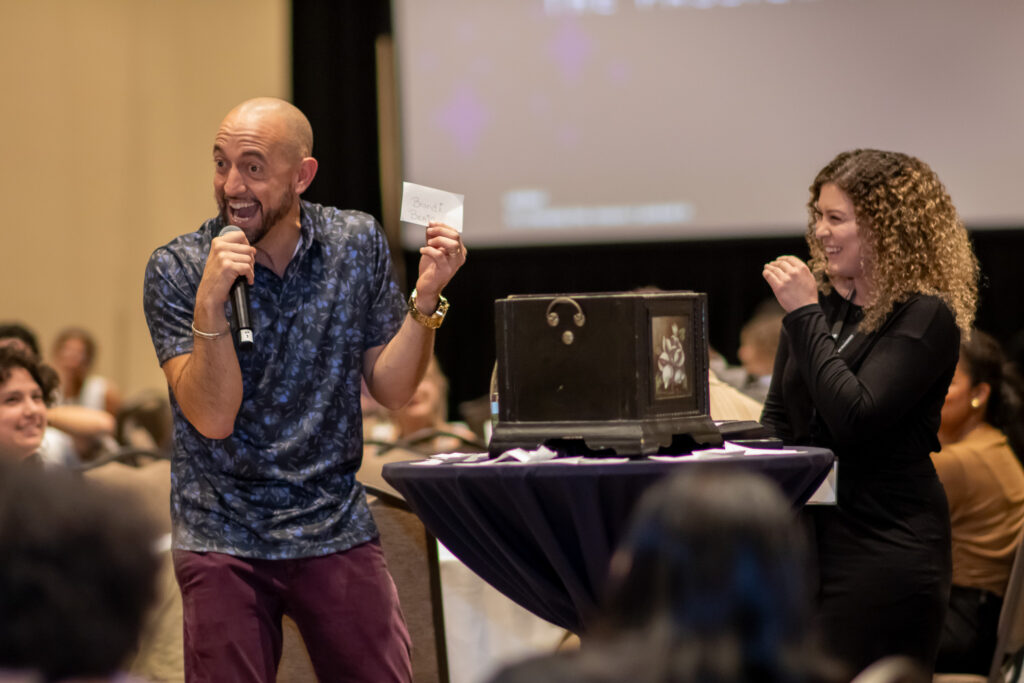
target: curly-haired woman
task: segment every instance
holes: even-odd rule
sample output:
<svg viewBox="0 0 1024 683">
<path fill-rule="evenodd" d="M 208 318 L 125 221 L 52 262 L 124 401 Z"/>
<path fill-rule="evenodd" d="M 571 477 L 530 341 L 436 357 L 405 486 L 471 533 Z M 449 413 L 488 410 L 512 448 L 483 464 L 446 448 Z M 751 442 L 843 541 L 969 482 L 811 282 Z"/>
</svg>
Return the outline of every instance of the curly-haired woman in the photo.
<svg viewBox="0 0 1024 683">
<path fill-rule="evenodd" d="M 0 460 L 22 461 L 35 455 L 41 446 L 47 423 L 46 406 L 52 401 L 57 383 L 57 376 L 52 369 L 39 363 L 29 351 L 10 345 L 0 345 Z"/>
<path fill-rule="evenodd" d="M 811 254 L 809 265 L 792 256 L 782 256 L 764 267 L 764 276 L 787 313 L 762 422 L 786 442 L 825 446 L 836 452 L 840 470 L 837 506 L 808 509 L 815 540 L 819 580 L 817 620 L 826 649 L 856 671 L 886 654 L 905 654 L 933 666 L 950 585 L 950 525 L 946 497 L 928 454 L 938 449 L 937 434 L 944 397 L 957 363 L 961 333 L 968 336 L 976 305 L 978 268 L 965 229 L 946 190 L 928 164 L 902 153 L 858 149 L 840 154 L 818 174 L 811 187 L 807 239 Z"/>
</svg>

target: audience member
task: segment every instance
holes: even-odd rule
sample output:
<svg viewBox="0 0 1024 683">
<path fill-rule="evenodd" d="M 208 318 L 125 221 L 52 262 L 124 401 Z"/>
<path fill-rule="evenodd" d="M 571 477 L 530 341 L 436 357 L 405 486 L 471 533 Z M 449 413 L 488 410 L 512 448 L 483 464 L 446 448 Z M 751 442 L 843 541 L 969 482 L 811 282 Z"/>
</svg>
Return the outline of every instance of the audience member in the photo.
<svg viewBox="0 0 1024 683">
<path fill-rule="evenodd" d="M 987 675 L 991 666 L 1002 599 L 1016 550 L 1024 533 L 1024 472 L 1018 459 L 1020 443 L 1007 438 L 1010 434 L 1019 439 L 1023 423 L 1020 379 L 1008 365 L 997 340 L 975 329 L 970 338 L 961 344 L 959 361 L 944 402 L 938 436 L 943 449 L 931 456 L 948 498 L 952 527 L 952 588 L 936 666 L 938 671 Z"/>
<path fill-rule="evenodd" d="M 424 376 L 409 402 L 397 410 L 389 411 L 389 418 L 394 430 L 393 439 L 404 448 L 423 454 L 466 451 L 487 450 L 477 437 L 464 423 L 448 421 L 448 381 L 435 357 L 433 357 Z"/>
<path fill-rule="evenodd" d="M 742 328 L 740 334 L 740 344 L 737 354 L 744 371 L 743 383 L 736 388 L 763 404 L 767 396 L 780 336 L 784 311 L 773 301 L 771 307 L 763 307 Z"/>
<path fill-rule="evenodd" d="M 136 515 L 128 502 L 106 490 L 99 490 L 68 471 L 39 469 L 0 462 L 0 598 L 0 669 L 37 676 L 43 681 L 127 681 L 117 672 L 134 648 L 143 615 L 153 595 L 157 559 L 151 549 L 155 536 L 145 519 Z"/>
<path fill-rule="evenodd" d="M 81 327 L 68 327 L 59 332 L 53 345 L 52 362 L 62 382 L 57 402 L 60 407 L 76 406 L 93 412 L 92 416 L 101 417 L 104 411 L 116 420 L 121 403 L 120 395 L 116 386 L 107 378 L 91 373 L 96 353 L 96 344 L 91 334 Z M 81 435 L 73 432 L 73 442 L 79 461 L 90 461 L 101 453 L 116 450 L 118 446 L 113 434 L 104 429 L 101 434 Z"/>
<path fill-rule="evenodd" d="M 68 405 L 58 405 L 54 402 L 49 405 L 47 412 L 48 427 L 39 451 L 41 458 L 45 464 L 53 466 L 75 466 L 81 463 L 81 454 L 95 455 L 97 444 L 109 444 L 115 431 L 116 423 L 114 416 L 105 411 L 82 406 Z M 0 324 L 0 346 L 14 346 L 30 353 L 40 359 L 37 337 L 30 329 L 19 323 Z"/>
<path fill-rule="evenodd" d="M 53 370 L 39 362 L 35 356 L 25 349 L 12 345 L 0 346 L 0 460 L 11 461 L 23 461 L 38 456 L 47 425 L 46 407 L 53 399 L 57 383 L 57 377 Z"/>
<path fill-rule="evenodd" d="M 794 256 L 783 256 L 764 266 L 764 276 L 787 313 L 762 422 L 786 443 L 829 447 L 839 458 L 838 505 L 807 508 L 815 534 L 819 580 L 818 625 L 828 650 L 856 671 L 889 654 L 911 655 L 930 670 L 934 665 L 951 582 L 950 523 L 946 497 L 929 455 L 938 448 L 937 432 L 943 400 L 956 366 L 961 333 L 968 336 L 976 308 L 978 267 L 964 226 L 939 178 L 924 162 L 901 153 L 859 149 L 839 155 L 818 173 L 810 189 L 807 241 L 812 255 L 809 266 Z"/>
<path fill-rule="evenodd" d="M 171 524 L 170 515 L 170 462 L 164 458 L 132 465 L 115 460 L 95 467 L 92 463 L 82 473 L 83 478 L 105 491 L 109 490 L 125 499 L 126 504 L 133 505 L 132 513 L 149 522 L 158 538 L 154 551 L 159 567 L 154 589 L 155 595 L 142 621 L 138 644 L 131 657 L 123 666 L 126 671 L 148 680 L 168 683 L 184 681 L 182 615 L 181 594 L 175 579 L 170 549 Z"/>
<path fill-rule="evenodd" d="M 658 482 L 644 495 L 633 514 L 630 527 L 613 559 L 608 587 L 597 626 L 587 634 L 579 651 L 545 656 L 513 665 L 499 674 L 493 683 L 585 682 L 590 683 L 713 683 L 829 680 L 832 676 L 828 666 L 809 643 L 805 545 L 791 508 L 774 484 L 758 475 L 738 469 L 723 471 L 694 469 Z"/>
<path fill-rule="evenodd" d="M 14 345 L 29 351 L 36 357 L 40 357 L 40 352 L 37 337 L 31 330 L 22 324 L 14 322 L 8 322 L 4 323 L 0 323 L 0 345 Z"/>
<path fill-rule="evenodd" d="M 91 372 L 96 355 L 96 342 L 87 330 L 77 327 L 67 327 L 58 333 L 53 346 L 52 363 L 61 379 L 61 390 L 60 403 L 71 405 L 79 405 L 99 410 L 105 410 L 114 416 L 118 414 L 121 404 L 120 394 L 115 384 L 111 380 Z"/>
<path fill-rule="evenodd" d="M 436 357 L 432 357 L 425 374 L 408 403 L 396 410 L 386 410 L 371 398 L 363 395 L 362 406 L 364 411 L 364 456 L 356 477 L 360 482 L 374 490 L 399 495 L 382 477 L 382 468 L 386 464 L 444 452 L 486 452 L 486 446 L 465 424 L 447 421 L 448 384 Z"/>
<path fill-rule="evenodd" d="M 709 348 L 710 364 L 712 369 L 719 379 L 754 399 L 761 406 L 766 398 L 781 330 L 782 320 L 785 312 L 773 298 L 761 303 L 740 330 L 740 345 L 736 351 L 741 365 L 732 367 L 718 351 Z"/>
</svg>

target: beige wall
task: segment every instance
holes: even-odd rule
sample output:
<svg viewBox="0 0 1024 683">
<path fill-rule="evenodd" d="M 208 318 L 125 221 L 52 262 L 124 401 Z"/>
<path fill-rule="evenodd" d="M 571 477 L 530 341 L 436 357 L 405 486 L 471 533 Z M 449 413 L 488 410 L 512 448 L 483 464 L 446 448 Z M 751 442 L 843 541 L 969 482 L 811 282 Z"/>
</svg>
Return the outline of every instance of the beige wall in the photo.
<svg viewBox="0 0 1024 683">
<path fill-rule="evenodd" d="M 175 236 L 194 229 L 213 212 L 211 146 L 218 122 L 235 103 L 255 95 L 290 96 L 290 6 L 287 0 L 0 0 L 0 275 L 0 320 L 21 320 L 35 329 L 47 350 L 59 327 L 80 324 L 93 331 L 101 345 L 96 370 L 116 380 L 127 397 L 142 389 L 165 387 L 148 335 L 140 301 L 144 269 L 150 251 Z"/>
</svg>

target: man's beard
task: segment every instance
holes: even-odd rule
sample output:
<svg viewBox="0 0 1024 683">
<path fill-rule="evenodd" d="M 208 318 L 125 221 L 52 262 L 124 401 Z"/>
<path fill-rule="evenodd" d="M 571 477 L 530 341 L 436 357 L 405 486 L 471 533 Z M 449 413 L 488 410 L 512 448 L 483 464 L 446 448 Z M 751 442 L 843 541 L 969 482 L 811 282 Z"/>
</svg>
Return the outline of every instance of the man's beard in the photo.
<svg viewBox="0 0 1024 683">
<path fill-rule="evenodd" d="M 290 186 L 281 196 L 276 208 L 268 210 L 266 206 L 260 203 L 260 209 L 263 217 L 261 223 L 255 228 L 253 235 L 245 234 L 250 245 L 257 244 L 269 232 L 271 228 L 284 218 L 293 208 L 299 199 L 294 187 Z M 217 199 L 221 219 L 225 226 L 231 223 L 228 213 L 228 200 L 221 194 Z"/>
</svg>

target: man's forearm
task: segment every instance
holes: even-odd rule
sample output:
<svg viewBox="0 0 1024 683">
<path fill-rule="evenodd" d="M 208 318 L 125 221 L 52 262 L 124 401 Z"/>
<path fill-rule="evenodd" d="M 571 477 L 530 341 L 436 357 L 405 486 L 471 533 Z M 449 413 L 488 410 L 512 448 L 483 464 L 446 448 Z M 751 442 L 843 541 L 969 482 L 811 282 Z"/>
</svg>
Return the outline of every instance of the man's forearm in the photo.
<svg viewBox="0 0 1024 683">
<path fill-rule="evenodd" d="M 243 391 L 240 367 L 230 335 L 215 339 L 196 338 L 193 353 L 169 359 L 163 366 L 171 389 L 186 418 L 200 433 L 209 438 L 222 439 L 232 434 L 235 419 L 241 405 Z"/>
<path fill-rule="evenodd" d="M 424 324 L 407 315 L 398 333 L 386 345 L 368 350 L 364 359 L 364 376 L 371 394 L 377 401 L 391 409 L 398 409 L 409 401 L 423 377 L 431 360 L 436 327 Z M 465 261 L 466 253 L 459 230 L 432 220 L 426 229 L 426 245 L 420 249 L 421 256 L 415 290 L 415 305 L 422 317 L 429 317 L 437 311 L 443 289 Z"/>
<path fill-rule="evenodd" d="M 371 395 L 383 405 L 391 409 L 398 409 L 409 401 L 425 373 L 433 352 L 435 332 L 407 316 L 399 331 L 386 345 L 368 351 L 364 372 Z"/>
</svg>

